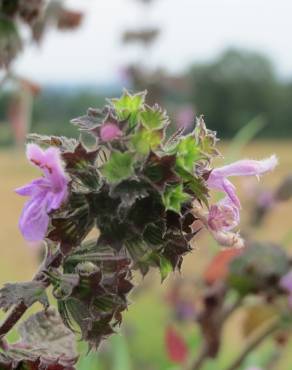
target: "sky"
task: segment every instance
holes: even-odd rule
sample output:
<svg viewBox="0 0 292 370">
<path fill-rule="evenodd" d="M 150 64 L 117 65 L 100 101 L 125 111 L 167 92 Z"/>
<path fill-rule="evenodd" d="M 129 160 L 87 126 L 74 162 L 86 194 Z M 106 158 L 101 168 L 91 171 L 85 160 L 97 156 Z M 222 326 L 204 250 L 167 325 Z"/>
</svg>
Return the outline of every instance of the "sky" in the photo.
<svg viewBox="0 0 292 370">
<path fill-rule="evenodd" d="M 244 48 L 263 53 L 271 59 L 281 77 L 292 79 L 292 0 L 157 0 L 147 7 L 137 0 L 68 0 L 64 3 L 72 8 L 84 11 L 85 17 L 81 27 L 73 32 L 59 32 L 51 29 L 47 34 L 41 46 L 30 46 L 15 63 L 15 71 L 37 82 L 55 84 L 101 84 L 114 83 L 118 78 L 123 67 L 130 62 L 142 61 L 148 67 L 162 67 L 171 72 L 177 73 L 183 71 L 192 63 L 212 60 L 228 47 Z M 125 46 L 121 44 L 121 33 L 126 29 L 133 29 L 148 25 L 159 26 L 162 32 L 159 38 L 147 53 L 137 46 Z"/>
</svg>

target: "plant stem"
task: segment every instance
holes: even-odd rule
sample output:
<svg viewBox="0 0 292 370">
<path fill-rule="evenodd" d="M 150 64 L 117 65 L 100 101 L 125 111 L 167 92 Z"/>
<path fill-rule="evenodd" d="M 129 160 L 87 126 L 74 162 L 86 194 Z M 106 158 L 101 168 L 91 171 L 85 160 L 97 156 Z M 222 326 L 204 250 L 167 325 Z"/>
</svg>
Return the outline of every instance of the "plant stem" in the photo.
<svg viewBox="0 0 292 370">
<path fill-rule="evenodd" d="M 9 332 L 23 315 L 26 311 L 28 307 L 25 305 L 23 301 L 22 301 L 18 304 L 17 304 L 9 314 L 5 320 L 2 324 L 0 328 L 0 340 Z"/>
<path fill-rule="evenodd" d="M 196 357 L 192 362 L 187 364 L 185 368 L 185 370 L 199 370 L 207 359 L 210 357 L 210 350 L 208 346 L 208 343 L 205 341 L 201 348 L 199 353 Z M 221 314 L 220 326 L 216 329 L 220 331 L 221 331 L 224 323 L 231 315 L 240 305 L 243 299 L 239 297 L 234 303 L 230 304 L 226 304 L 223 308 Z"/>
<path fill-rule="evenodd" d="M 281 320 L 274 320 L 271 324 L 266 327 L 260 334 L 251 340 L 243 351 L 233 362 L 226 370 L 235 370 L 239 368 L 242 364 L 248 355 L 253 351 L 266 339 L 272 334 L 279 328 L 279 321 Z"/>
</svg>

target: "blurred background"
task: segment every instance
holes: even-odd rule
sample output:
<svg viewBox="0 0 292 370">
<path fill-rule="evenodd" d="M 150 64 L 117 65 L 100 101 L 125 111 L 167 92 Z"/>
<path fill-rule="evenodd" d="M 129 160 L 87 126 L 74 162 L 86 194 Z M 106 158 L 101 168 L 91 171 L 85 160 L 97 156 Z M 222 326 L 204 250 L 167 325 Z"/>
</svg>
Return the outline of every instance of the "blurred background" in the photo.
<svg viewBox="0 0 292 370">
<path fill-rule="evenodd" d="M 281 164 L 275 172 L 263 178 L 260 185 L 255 179 L 238 182 L 244 206 L 242 232 L 258 240 L 270 240 L 292 250 L 292 201 L 280 202 L 258 222 L 257 218 L 263 208 L 264 194 L 271 194 L 292 172 L 292 26 L 291 22 L 292 4 L 290 0 L 70 0 L 62 2 L 72 11 L 70 22 L 75 26 L 61 33 L 53 27 L 48 30 L 40 42 L 31 44 L 27 28 L 21 28 L 26 43 L 22 51 L 5 72 L 1 71 L 0 100 L 0 166 L 1 170 L 0 189 L 0 243 L 1 247 L 0 282 L 30 279 L 38 263 L 37 246 L 26 246 L 16 225 L 24 200 L 14 194 L 13 189 L 31 180 L 38 173 L 27 164 L 24 154 L 25 136 L 30 132 L 52 135 L 77 136 L 77 131 L 69 123 L 70 119 L 81 115 L 90 107 L 101 107 L 106 97 L 119 96 L 124 87 L 132 91 L 148 90 L 148 104 L 157 102 L 167 109 L 172 119 L 174 129 L 184 127 L 186 132 L 194 126 L 194 117 L 204 114 L 208 128 L 216 130 L 221 139 L 220 148 L 225 158 L 218 161 L 218 165 L 244 157 L 260 159 L 276 152 Z M 102 346 L 100 353 L 82 357 L 78 367 L 83 370 L 147 370 L 178 369 L 169 356 L 165 339 L 170 324 L 178 326 L 195 353 L 200 341 L 199 329 L 192 320 L 177 324 L 170 294 L 181 280 L 179 276 L 172 277 L 161 286 L 160 277 L 154 274 L 142 282 L 131 298 L 133 303 L 126 314 L 121 336 L 117 335 Z M 193 253 L 184 262 L 182 272 L 187 281 L 183 286 L 181 300 L 195 310 L 202 277 L 212 257 L 219 249 L 208 236 L 202 233 L 197 240 Z M 224 349 L 218 361 L 205 366 L 204 370 L 223 370 L 246 341 L 246 311 L 240 310 L 231 317 L 223 334 Z M 274 370 L 292 370 L 292 357 L 286 349 Z M 261 365 L 271 349 L 267 343 L 259 353 L 250 358 L 248 364 Z"/>
</svg>

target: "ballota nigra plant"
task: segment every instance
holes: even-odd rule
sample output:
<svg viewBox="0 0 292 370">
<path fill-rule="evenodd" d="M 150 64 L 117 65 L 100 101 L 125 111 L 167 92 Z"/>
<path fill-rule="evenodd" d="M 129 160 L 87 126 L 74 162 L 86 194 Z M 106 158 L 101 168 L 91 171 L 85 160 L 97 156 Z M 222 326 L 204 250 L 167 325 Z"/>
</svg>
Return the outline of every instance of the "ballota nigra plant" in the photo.
<svg viewBox="0 0 292 370">
<path fill-rule="evenodd" d="M 240 204 L 229 176 L 259 175 L 273 169 L 278 162 L 274 156 L 262 161 L 244 160 L 216 169 L 212 169 L 212 159 L 218 155 L 216 134 L 207 129 L 202 117 L 198 119 L 195 129 L 188 136 L 179 131 L 169 136 L 169 116 L 157 105 L 150 107 L 145 102 L 145 92 L 132 95 L 125 91 L 119 99 L 111 99 L 103 109 L 89 109 L 86 115 L 72 120 L 82 133 L 91 134 L 95 139 L 95 144 L 89 148 L 80 140 L 51 136 L 30 135 L 27 153 L 28 160 L 43 172 L 43 176 L 16 190 L 18 194 L 29 197 L 20 219 L 20 229 L 26 240 L 33 241 L 43 240 L 46 247 L 46 255 L 39 271 L 30 282 L 7 284 L 0 290 L 0 308 L 10 313 L 0 326 L 0 359 L 1 369 L 39 369 L 73 369 L 77 356 L 73 349 L 74 335 L 77 330 L 90 349 L 97 349 L 101 341 L 113 333 L 122 320 L 122 313 L 128 306 L 127 296 L 133 287 L 131 280 L 135 269 L 145 276 L 151 267 L 160 269 L 162 281 L 173 270 L 180 269 L 184 255 L 191 251 L 191 241 L 200 228 L 204 226 L 222 246 L 243 247 L 243 241 L 233 229 L 238 225 Z M 10 345 L 4 338 L 26 311 L 34 302 L 40 302 L 46 310 L 32 316 L 20 326 L 20 342 Z M 208 204 L 210 188 L 222 192 L 226 196 L 213 206 Z M 50 309 L 46 289 L 52 286 L 52 292 L 57 304 L 57 310 Z M 94 228 L 98 230 L 99 237 L 90 240 L 87 236 Z"/>
</svg>

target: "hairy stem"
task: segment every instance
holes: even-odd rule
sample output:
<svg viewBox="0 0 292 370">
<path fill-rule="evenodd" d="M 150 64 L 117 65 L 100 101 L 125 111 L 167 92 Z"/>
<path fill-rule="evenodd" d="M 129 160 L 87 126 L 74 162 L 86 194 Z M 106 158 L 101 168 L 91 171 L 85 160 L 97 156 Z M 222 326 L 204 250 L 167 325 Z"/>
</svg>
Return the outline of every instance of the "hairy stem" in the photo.
<svg viewBox="0 0 292 370">
<path fill-rule="evenodd" d="M 19 304 L 14 307 L 0 327 L 0 340 L 9 332 L 23 315 L 26 311 L 28 307 L 21 301 Z"/>
<path fill-rule="evenodd" d="M 273 320 L 273 322 L 269 325 L 257 336 L 250 341 L 243 351 L 233 362 L 226 370 L 235 370 L 239 368 L 242 364 L 248 355 L 258 347 L 259 345 L 279 328 L 279 320 Z"/>
</svg>

